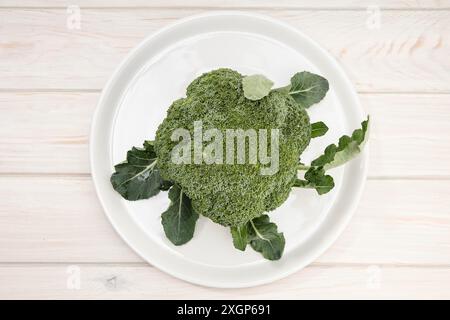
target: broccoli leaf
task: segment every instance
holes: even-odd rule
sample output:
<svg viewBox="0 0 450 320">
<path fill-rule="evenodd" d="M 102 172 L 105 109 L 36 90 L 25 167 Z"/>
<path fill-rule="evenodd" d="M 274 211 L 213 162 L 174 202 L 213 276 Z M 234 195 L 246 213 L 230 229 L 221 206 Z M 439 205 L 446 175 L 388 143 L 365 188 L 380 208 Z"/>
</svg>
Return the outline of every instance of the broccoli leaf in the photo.
<svg viewBox="0 0 450 320">
<path fill-rule="evenodd" d="M 334 144 L 329 145 L 325 150 L 323 155 L 322 155 L 311 162 L 311 167 L 323 167 L 324 171 L 341 165 L 347 162 L 353 158 L 360 153 L 368 137 L 368 132 L 369 118 L 361 123 L 361 128 L 353 131 L 351 137 L 346 135 L 342 136 L 339 140 L 338 147 Z"/>
<path fill-rule="evenodd" d="M 243 78 L 242 82 L 243 86 L 244 95 L 247 99 L 254 100 L 259 100 L 268 95 L 274 83 L 262 75 L 250 75 L 252 76 L 247 76 Z"/>
<path fill-rule="evenodd" d="M 131 201 L 150 198 L 159 192 L 162 181 L 157 165 L 157 157 L 151 142 L 147 141 L 144 144 L 144 148 L 138 148 L 134 147 L 127 152 L 127 160 L 115 166 L 115 171 L 110 178 L 113 188 L 123 196 L 126 199 Z"/>
<path fill-rule="evenodd" d="M 281 258 L 285 245 L 285 239 L 283 233 L 277 232 L 277 227 L 275 223 L 270 223 L 268 215 L 261 215 L 263 216 L 254 219 L 249 222 L 248 229 L 248 237 L 251 247 L 256 251 L 260 252 L 266 259 L 271 260 L 277 260 Z"/>
<path fill-rule="evenodd" d="M 234 247 L 242 251 L 244 251 L 245 250 L 248 243 L 248 229 L 247 224 L 246 224 L 239 226 L 235 227 L 231 227 L 231 232 L 233 240 L 233 243 Z"/>
<path fill-rule="evenodd" d="M 153 150 L 155 149 L 153 149 L 154 147 L 154 141 L 149 140 L 145 140 L 143 146 L 144 144 L 144 147 L 145 149 L 150 148 Z"/>
<path fill-rule="evenodd" d="M 322 76 L 305 71 L 295 74 L 291 79 L 289 94 L 293 97 L 295 101 L 305 108 L 307 108 L 323 99 L 329 89 L 329 85 L 328 81 L 324 78 Z"/>
<path fill-rule="evenodd" d="M 312 123 L 311 126 L 311 138 L 314 138 L 322 136 L 327 132 L 329 128 L 327 126 L 324 122 L 320 121 L 321 122 Z"/>
<path fill-rule="evenodd" d="M 169 192 L 169 198 L 171 201 L 169 208 L 161 215 L 163 228 L 168 239 L 175 245 L 181 245 L 187 243 L 193 236 L 196 222 L 199 216 L 192 208 L 191 201 L 185 194 L 181 188 L 177 185 L 173 185 Z"/>
<path fill-rule="evenodd" d="M 295 187 L 308 188 L 312 188 L 316 190 L 319 195 L 327 193 L 335 186 L 333 178 L 329 175 L 325 175 L 325 171 L 322 167 L 318 168 L 312 167 L 305 174 L 305 180 L 297 179 L 294 185 Z"/>
<path fill-rule="evenodd" d="M 173 183 L 170 181 L 163 180 L 163 182 L 162 180 L 159 188 L 161 191 L 165 191 L 169 190 L 172 185 L 173 187 Z"/>
</svg>

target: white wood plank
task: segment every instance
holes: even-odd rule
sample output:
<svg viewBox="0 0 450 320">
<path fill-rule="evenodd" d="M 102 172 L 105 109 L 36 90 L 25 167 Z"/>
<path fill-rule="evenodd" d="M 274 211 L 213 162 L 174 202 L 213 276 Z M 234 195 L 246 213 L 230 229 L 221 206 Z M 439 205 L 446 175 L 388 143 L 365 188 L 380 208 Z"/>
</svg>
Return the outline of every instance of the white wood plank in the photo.
<svg viewBox="0 0 450 320">
<path fill-rule="evenodd" d="M 0 93 L 0 169 L 0 173 L 89 173 L 88 138 L 91 118 L 100 93 L 66 93 L 62 92 L 42 93 Z M 435 95 L 397 94 L 361 94 L 362 103 L 372 118 L 369 176 L 373 178 L 380 177 L 429 177 L 450 176 L 450 151 L 450 138 L 446 133 L 450 119 L 450 95 L 442 94 Z M 432 165 L 428 165 L 432 159 Z"/>
<path fill-rule="evenodd" d="M 364 9 L 371 5 L 377 5 L 383 8 L 404 8 L 408 9 L 415 8 L 450 8 L 450 2 L 447 0 L 348 0 L 342 0 L 338 1 L 330 0 L 315 1 L 301 0 L 206 0 L 192 0 L 188 2 L 181 0 L 79 0 L 75 1 L 69 0 L 46 0 L 45 2 L 37 0 L 4 0 L 0 3 L 0 7 L 65 7 L 76 4 L 82 7 L 136 7 L 165 8 L 204 7 L 221 9 L 228 8 L 327 8 L 355 8 Z"/>
<path fill-rule="evenodd" d="M 204 9 L 101 9 L 84 9 L 81 13 L 81 29 L 68 29 L 66 21 L 69 15 L 65 9 L 5 9 L 0 9 L 0 19 L 2 23 L 0 47 L 0 88 L 70 88 L 98 89 L 102 87 L 117 65 L 125 56 L 127 52 L 149 34 L 182 17 L 208 11 Z M 450 92 L 450 11 L 444 10 L 408 11 L 382 10 L 380 29 L 369 29 L 370 14 L 364 10 L 337 11 L 333 10 L 316 11 L 302 10 L 251 10 L 255 12 L 268 14 L 289 23 L 303 31 L 330 51 L 345 68 L 359 91 L 414 92 Z"/>
<path fill-rule="evenodd" d="M 7 299 L 128 299 L 295 299 L 450 299 L 450 287 L 446 284 L 450 282 L 450 268 L 433 268 L 377 266 L 323 266 L 313 265 L 293 275 L 270 284 L 253 288 L 222 290 L 196 286 L 171 277 L 156 269 L 149 266 L 110 266 L 88 265 L 73 266 L 65 265 L 0 265 L 0 298 Z M 75 275 L 80 274 L 79 290 L 77 289 Z"/>
<path fill-rule="evenodd" d="M 90 178 L 24 177 L 0 177 L 3 185 L 0 190 L 5 191 L 1 198 L 0 215 L 1 227 L 5 232 L 0 232 L 0 261 L 35 261 L 42 262 L 51 261 L 55 262 L 76 261 L 142 261 L 126 245 L 115 232 L 105 216 L 97 198 Z"/>
<path fill-rule="evenodd" d="M 89 178 L 45 177 L 4 177 L 0 178 L 0 193 L 2 197 L 0 209 L 0 262 L 142 262 L 118 237 L 102 212 Z M 366 183 L 365 191 L 356 214 L 339 240 L 317 261 L 323 263 L 341 263 L 450 265 L 450 199 L 448 195 L 450 181 L 403 180 L 397 181 L 371 180 Z"/>
<path fill-rule="evenodd" d="M 335 243 L 318 261 L 334 263 L 342 262 L 357 263 L 376 263 L 381 262 L 399 264 L 450 264 L 450 199 L 446 199 L 450 185 L 450 181 L 410 180 L 368 180 L 357 211 L 347 228 L 342 235 Z"/>
<path fill-rule="evenodd" d="M 99 93 L 5 93 L 0 93 L 0 172 L 17 172 L 21 173 L 30 172 L 61 173 L 89 173 L 88 135 L 92 116 L 99 97 Z"/>
<path fill-rule="evenodd" d="M 446 134 L 450 120 L 450 95 L 419 95 L 415 94 L 407 95 L 369 95 L 361 95 L 361 103 L 371 116 L 372 126 L 371 125 L 369 176 L 373 178 L 398 176 L 427 177 L 450 176 L 450 171 L 450 147 L 450 137 Z"/>
</svg>

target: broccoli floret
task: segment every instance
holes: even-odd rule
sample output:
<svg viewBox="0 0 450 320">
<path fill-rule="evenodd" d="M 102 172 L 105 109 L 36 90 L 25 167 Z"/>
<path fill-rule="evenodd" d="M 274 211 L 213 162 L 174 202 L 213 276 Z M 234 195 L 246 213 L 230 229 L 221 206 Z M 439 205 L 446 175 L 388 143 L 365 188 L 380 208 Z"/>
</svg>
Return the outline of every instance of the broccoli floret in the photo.
<svg viewBox="0 0 450 320">
<path fill-rule="evenodd" d="M 160 125 L 156 133 L 155 148 L 158 159 L 158 166 L 162 178 L 180 186 L 192 202 L 192 206 L 196 212 L 224 226 L 237 226 L 242 225 L 268 211 L 275 209 L 285 201 L 297 177 L 297 168 L 300 155 L 309 143 L 311 136 L 311 128 L 309 118 L 305 110 L 297 104 L 291 96 L 282 90 L 273 90 L 265 98 L 255 101 L 245 98 L 242 86 L 243 75 L 230 69 L 219 69 L 201 75 L 188 86 L 186 98 L 176 100 L 170 107 L 164 120 Z M 171 153 L 177 142 L 171 140 L 172 133 L 179 128 L 185 128 L 194 136 L 194 121 L 202 121 L 203 130 L 215 127 L 225 134 L 225 129 L 268 129 L 279 129 L 279 169 L 274 175 L 262 175 L 260 171 L 262 165 L 259 161 L 255 164 L 193 164 L 175 164 L 171 158 Z M 195 153 L 192 145 L 191 155 Z"/>
</svg>

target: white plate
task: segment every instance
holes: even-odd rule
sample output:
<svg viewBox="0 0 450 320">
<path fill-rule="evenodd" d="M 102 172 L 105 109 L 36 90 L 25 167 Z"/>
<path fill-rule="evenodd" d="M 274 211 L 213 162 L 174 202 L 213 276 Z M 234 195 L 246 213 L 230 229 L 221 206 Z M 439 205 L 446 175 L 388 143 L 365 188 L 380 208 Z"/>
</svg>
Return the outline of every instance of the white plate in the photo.
<svg viewBox="0 0 450 320">
<path fill-rule="evenodd" d="M 367 152 L 342 168 L 333 170 L 336 186 L 332 192 L 319 197 L 313 190 L 294 190 L 288 200 L 279 208 L 269 215 L 285 235 L 286 245 L 284 256 L 277 262 L 266 261 L 249 247 L 244 253 L 233 248 L 229 230 L 204 218 L 199 218 L 193 239 L 185 245 L 177 247 L 171 244 L 164 235 L 159 216 L 169 204 L 166 192 L 150 199 L 133 202 L 125 201 L 112 188 L 109 181 L 114 165 L 124 160 L 127 150 L 142 143 L 146 139 L 153 139 L 157 128 L 172 101 L 183 96 L 187 85 L 201 73 L 220 67 L 228 67 L 245 74 L 262 73 L 274 81 L 276 86 L 285 86 L 295 72 L 306 70 L 326 76 L 330 83 L 330 90 L 324 100 L 308 110 L 312 121 L 324 120 L 331 129 L 324 137 L 314 139 L 301 158 L 306 162 L 314 158 L 330 143 L 336 142 L 341 135 L 351 133 L 364 118 L 356 93 L 343 71 L 331 56 L 310 39 L 292 27 L 264 16 L 235 12 L 218 12 L 188 18 L 161 30 L 148 38 L 132 51 L 115 72 L 104 89 L 93 120 L 90 145 L 92 175 L 99 198 L 111 223 L 124 240 L 146 261 L 169 274 L 193 283 L 215 287 L 246 287 L 267 283 L 286 276 L 309 264 L 329 247 L 345 227 L 356 207 L 366 176 Z"/>
</svg>

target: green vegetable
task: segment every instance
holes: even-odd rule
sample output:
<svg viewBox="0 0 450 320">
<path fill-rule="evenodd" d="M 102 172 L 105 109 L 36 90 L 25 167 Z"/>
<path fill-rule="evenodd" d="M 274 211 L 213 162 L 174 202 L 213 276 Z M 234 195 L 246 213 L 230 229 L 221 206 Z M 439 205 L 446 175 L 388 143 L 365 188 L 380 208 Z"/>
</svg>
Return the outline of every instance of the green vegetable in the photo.
<svg viewBox="0 0 450 320">
<path fill-rule="evenodd" d="M 325 150 L 323 155 L 312 161 L 310 167 L 300 162 L 297 169 L 301 170 L 308 170 L 305 174 L 305 180 L 297 179 L 294 185 L 295 187 L 306 188 L 315 188 L 319 195 L 329 192 L 334 186 L 334 180 L 330 175 L 326 175 L 324 171 L 344 164 L 352 159 L 360 153 L 368 137 L 368 133 L 369 117 L 361 123 L 361 128 L 354 130 L 351 137 L 344 135 L 339 140 L 338 147 L 334 144 L 329 145 Z"/>
<path fill-rule="evenodd" d="M 175 185 L 171 187 L 169 194 L 169 198 L 171 201 L 169 208 L 161 215 L 163 228 L 168 239 L 175 245 L 182 245 L 189 241 L 193 236 L 196 222 L 199 216 L 193 209 L 190 200 L 179 186 Z"/>
<path fill-rule="evenodd" d="M 352 159 L 361 152 L 364 145 L 368 137 L 367 133 L 369 122 L 369 116 L 366 120 L 361 123 L 361 128 L 353 131 L 351 137 L 346 135 L 342 136 L 339 140 L 338 147 L 334 144 L 329 145 L 325 150 L 323 155 L 319 157 L 311 162 L 311 166 L 322 167 L 326 170 L 339 166 L 347 162 Z"/>
<path fill-rule="evenodd" d="M 263 256 L 265 258 L 269 260 L 276 260 L 280 259 L 284 250 L 285 244 L 285 239 L 283 233 L 278 233 L 276 224 L 270 222 L 268 215 L 264 215 L 249 222 L 250 226 L 248 228 L 250 243 L 251 247 L 256 251 L 260 252 Z"/>
<path fill-rule="evenodd" d="M 314 138 L 319 137 L 325 135 L 328 130 L 328 128 L 324 122 L 320 121 L 321 122 L 312 123 L 311 126 L 311 138 Z"/>
<path fill-rule="evenodd" d="M 159 170 L 157 167 L 157 157 L 151 142 L 146 141 L 144 144 L 144 148 L 138 148 L 134 147 L 127 152 L 127 160 L 115 166 L 115 173 L 112 175 L 110 180 L 114 189 L 122 195 L 126 199 L 132 201 L 142 199 L 147 199 L 157 194 L 160 190 L 161 185 L 163 182 L 160 176 Z"/>
<path fill-rule="evenodd" d="M 334 187 L 334 182 L 333 178 L 329 175 L 325 175 L 325 170 L 321 167 L 318 168 L 312 167 L 305 174 L 305 180 L 297 179 L 293 186 L 297 187 L 306 188 L 311 188 L 316 189 L 317 193 L 320 195 L 327 193 Z"/>
<path fill-rule="evenodd" d="M 155 141 L 144 141 L 144 149 L 132 148 L 127 154 L 127 160 L 115 166 L 115 172 L 111 178 L 112 186 L 127 200 L 145 199 L 157 194 L 160 190 L 169 191 L 170 206 L 160 217 L 167 238 L 175 245 L 182 245 L 193 237 L 197 218 L 201 215 L 230 228 L 234 247 L 244 252 L 248 244 L 266 259 L 277 260 L 282 256 L 285 245 L 284 236 L 266 214 L 284 203 L 293 187 L 315 189 L 319 195 L 329 192 L 334 186 L 333 178 L 325 172 L 348 161 L 360 153 L 368 136 L 368 119 L 362 123 L 362 128 L 354 131 L 351 136 L 341 137 L 337 146 L 333 144 L 326 148 L 323 155 L 312 161 L 310 165 L 299 162 L 300 156 L 312 139 L 323 135 L 329 130 L 324 122 L 310 123 L 306 108 L 320 101 L 329 89 L 328 81 L 323 77 L 305 71 L 297 73 L 291 78 L 291 84 L 282 88 L 272 89 L 273 82 L 260 75 L 243 76 L 237 72 L 229 69 L 219 69 L 204 74 L 194 80 L 187 88 L 186 97 L 173 102 L 157 131 Z M 228 149 L 217 142 L 218 137 L 226 137 L 230 130 L 239 130 L 246 134 L 241 142 L 233 136 L 230 143 L 233 148 L 240 143 L 245 155 L 231 154 L 231 162 L 223 161 L 218 155 L 227 153 Z M 259 161 L 251 162 L 251 135 L 248 131 L 269 132 L 264 139 L 269 143 L 263 151 L 259 150 L 256 156 Z M 199 142 L 194 138 L 208 132 L 212 135 Z M 305 170 L 304 179 L 297 178 L 298 170 Z M 173 158 L 174 153 L 181 156 L 176 162 Z M 271 166 L 276 158 L 276 170 Z M 178 135 L 180 127 L 183 133 Z"/>
<path fill-rule="evenodd" d="M 277 260 L 281 258 L 285 245 L 285 239 L 283 233 L 278 233 L 276 224 L 270 222 L 268 215 L 263 215 L 250 221 L 243 225 L 235 227 L 231 227 L 231 231 L 234 247 L 244 252 L 248 243 L 256 251 L 260 252 L 267 260 Z"/>
<path fill-rule="evenodd" d="M 244 224 L 244 225 L 232 227 L 230 228 L 233 240 L 233 243 L 234 247 L 242 251 L 244 251 L 249 241 L 248 238 L 248 231 L 247 224 Z"/>
<path fill-rule="evenodd" d="M 164 181 L 164 179 L 161 183 L 160 187 L 159 187 L 161 191 L 168 191 L 173 184 L 173 183 L 169 181 Z"/>
<path fill-rule="evenodd" d="M 254 100 L 259 100 L 268 95 L 274 83 L 262 75 L 250 75 L 252 76 L 247 76 L 242 79 L 242 83 L 243 87 L 244 95 L 247 99 Z"/>
<path fill-rule="evenodd" d="M 291 83 L 289 87 L 289 93 L 295 100 L 298 103 L 305 108 L 308 108 L 312 105 L 322 100 L 326 94 L 329 88 L 328 82 L 324 77 L 308 72 L 304 71 L 295 74 L 291 79 Z"/>
<path fill-rule="evenodd" d="M 178 184 L 192 201 L 192 205 L 196 212 L 224 226 L 239 226 L 276 208 L 287 199 L 297 175 L 297 166 L 299 157 L 310 141 L 311 128 L 307 112 L 297 104 L 289 94 L 273 91 L 267 96 L 257 101 L 248 100 L 244 95 L 242 84 L 243 76 L 237 72 L 229 69 L 219 69 L 202 75 L 193 81 L 187 88 L 187 96 L 174 102 L 170 107 L 165 118 L 156 132 L 155 149 L 158 156 L 158 166 L 164 179 Z M 203 163 L 177 164 L 172 161 L 172 151 L 179 142 L 171 139 L 173 132 L 179 128 L 185 128 L 189 131 L 190 137 L 194 136 L 194 121 L 202 119 L 203 131 L 213 128 L 219 130 L 226 137 L 226 129 L 268 129 L 279 129 L 281 133 L 279 140 L 279 162 L 278 171 L 272 175 L 261 175 L 261 169 L 268 166 L 259 162 L 255 164 L 209 164 Z M 189 151 L 192 160 L 195 153 L 195 146 L 193 142 Z M 210 142 L 203 142 L 203 148 L 207 147 Z M 271 154 L 269 145 L 267 154 Z"/>
</svg>

